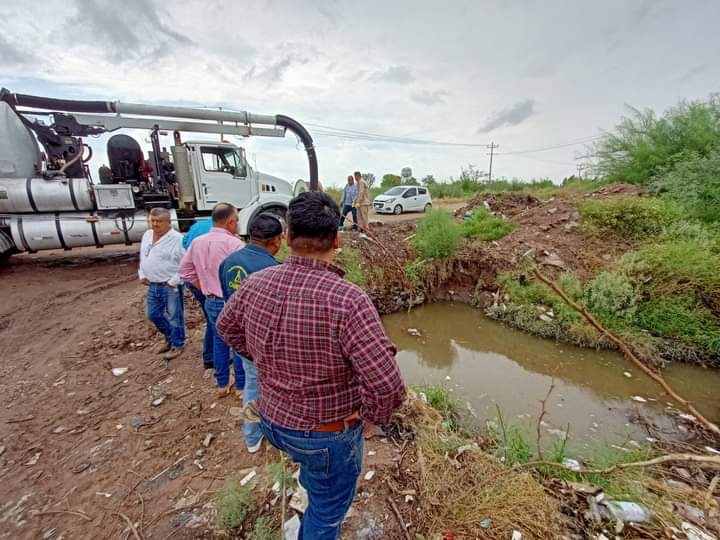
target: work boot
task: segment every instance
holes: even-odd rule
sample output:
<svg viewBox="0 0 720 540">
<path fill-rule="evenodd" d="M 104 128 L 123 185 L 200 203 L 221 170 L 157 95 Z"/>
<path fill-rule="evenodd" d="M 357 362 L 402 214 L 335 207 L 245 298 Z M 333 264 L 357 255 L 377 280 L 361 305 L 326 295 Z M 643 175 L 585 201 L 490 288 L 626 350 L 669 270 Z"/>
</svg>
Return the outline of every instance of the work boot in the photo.
<svg viewBox="0 0 720 540">
<path fill-rule="evenodd" d="M 172 347 L 165 353 L 164 357 L 163 357 L 165 361 L 168 361 L 173 359 L 181 355 L 183 351 L 183 349 L 182 348 Z"/>
<path fill-rule="evenodd" d="M 153 350 L 154 353 L 159 354 L 165 353 L 171 350 L 171 346 L 169 342 L 165 341 L 166 342 L 159 343 Z"/>
</svg>

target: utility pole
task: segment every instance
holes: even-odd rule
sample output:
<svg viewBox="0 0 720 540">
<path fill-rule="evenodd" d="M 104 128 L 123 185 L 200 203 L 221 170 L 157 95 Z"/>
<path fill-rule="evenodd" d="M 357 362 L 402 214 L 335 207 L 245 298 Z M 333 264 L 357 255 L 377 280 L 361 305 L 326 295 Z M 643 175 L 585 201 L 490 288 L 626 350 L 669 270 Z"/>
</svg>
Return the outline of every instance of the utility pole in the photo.
<svg viewBox="0 0 720 540">
<path fill-rule="evenodd" d="M 492 179 L 492 168 L 494 149 L 499 148 L 499 145 L 497 145 L 493 142 L 492 141 L 490 145 L 486 145 L 486 148 L 490 149 L 490 151 L 488 155 L 490 156 L 489 166 L 488 183 L 490 183 Z"/>
</svg>

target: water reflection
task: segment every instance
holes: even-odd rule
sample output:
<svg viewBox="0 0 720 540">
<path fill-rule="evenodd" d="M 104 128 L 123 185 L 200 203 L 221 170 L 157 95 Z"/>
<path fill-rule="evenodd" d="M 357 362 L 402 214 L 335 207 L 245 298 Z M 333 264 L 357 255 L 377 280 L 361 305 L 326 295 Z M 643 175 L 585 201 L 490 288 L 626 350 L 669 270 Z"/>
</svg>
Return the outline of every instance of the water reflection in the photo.
<svg viewBox="0 0 720 540">
<path fill-rule="evenodd" d="M 667 398 L 656 385 L 616 352 L 587 350 L 532 337 L 510 329 L 486 318 L 478 311 L 468 306 L 448 304 L 431 305 L 384 317 L 384 322 L 389 334 L 399 348 L 398 360 L 406 378 L 412 383 L 426 382 L 437 383 L 451 377 L 450 385 L 474 408 L 486 416 L 494 416 L 496 403 L 508 414 L 516 416 L 537 416 L 540 402 L 554 378 L 556 388 L 550 401 L 549 428 L 571 423 L 575 432 L 585 436 L 601 436 L 607 438 L 623 438 L 630 432 L 641 435 L 628 424 L 627 415 L 637 411 L 667 424 L 661 417 Z M 720 378 L 717 373 L 692 366 L 677 364 L 666 371 L 666 377 L 679 391 L 691 397 L 699 408 L 711 417 L 717 419 L 720 408 Z M 631 396 L 640 396 L 648 400 L 645 404 L 633 401 Z M 416 328 L 421 336 L 409 335 L 408 328 Z"/>
</svg>

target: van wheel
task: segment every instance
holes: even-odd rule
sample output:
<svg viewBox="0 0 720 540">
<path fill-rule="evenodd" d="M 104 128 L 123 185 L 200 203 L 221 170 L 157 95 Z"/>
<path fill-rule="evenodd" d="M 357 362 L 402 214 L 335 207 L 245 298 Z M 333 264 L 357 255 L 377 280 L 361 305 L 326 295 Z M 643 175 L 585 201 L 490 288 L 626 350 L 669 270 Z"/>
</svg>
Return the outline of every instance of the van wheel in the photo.
<svg viewBox="0 0 720 540">
<path fill-rule="evenodd" d="M 427 203 L 424 208 L 424 212 L 427 212 L 431 210 L 432 209 L 432 205 L 431 203 Z"/>
<path fill-rule="evenodd" d="M 398 204 L 394 207 L 393 212 L 394 215 L 398 215 L 402 214 L 403 208 L 402 210 L 402 206 Z"/>
</svg>

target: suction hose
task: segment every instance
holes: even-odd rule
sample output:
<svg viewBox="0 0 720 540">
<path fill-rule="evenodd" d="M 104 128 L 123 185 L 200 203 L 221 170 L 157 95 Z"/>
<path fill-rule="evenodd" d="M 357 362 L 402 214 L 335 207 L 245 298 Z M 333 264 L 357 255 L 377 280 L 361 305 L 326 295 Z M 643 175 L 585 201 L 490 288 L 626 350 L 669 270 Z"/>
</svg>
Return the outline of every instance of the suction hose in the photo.
<svg viewBox="0 0 720 540">
<path fill-rule="evenodd" d="M 283 115 L 276 115 L 276 121 L 277 125 L 285 127 L 299 137 L 305 148 L 308 157 L 309 167 L 310 191 L 318 191 L 319 187 L 318 172 L 318 165 L 317 158 L 312 137 L 303 125 L 291 118 Z"/>
</svg>

